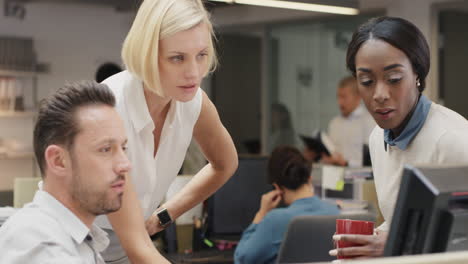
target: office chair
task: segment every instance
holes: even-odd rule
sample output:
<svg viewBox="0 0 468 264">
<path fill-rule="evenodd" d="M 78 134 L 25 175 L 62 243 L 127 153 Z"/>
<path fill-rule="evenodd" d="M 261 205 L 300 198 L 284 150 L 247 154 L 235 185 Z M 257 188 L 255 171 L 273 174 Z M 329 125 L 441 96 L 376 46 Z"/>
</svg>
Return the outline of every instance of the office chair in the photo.
<svg viewBox="0 0 468 264">
<path fill-rule="evenodd" d="M 336 257 L 329 256 L 328 252 L 335 247 L 332 238 L 332 237 L 336 229 L 336 219 L 349 219 L 358 220 L 375 221 L 375 216 L 372 214 L 347 214 L 343 215 L 316 215 L 300 216 L 296 217 L 289 223 L 288 228 L 280 248 L 277 260 L 277 263 L 297 263 L 312 262 L 331 261 L 336 259 Z"/>
</svg>

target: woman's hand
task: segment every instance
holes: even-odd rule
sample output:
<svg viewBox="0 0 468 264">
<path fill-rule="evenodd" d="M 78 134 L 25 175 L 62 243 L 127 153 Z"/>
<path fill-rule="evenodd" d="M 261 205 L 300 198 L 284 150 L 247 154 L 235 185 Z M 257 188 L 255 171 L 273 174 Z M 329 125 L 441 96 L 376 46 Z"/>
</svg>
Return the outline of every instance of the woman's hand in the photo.
<svg viewBox="0 0 468 264">
<path fill-rule="evenodd" d="M 281 196 L 282 192 L 278 189 L 275 189 L 263 195 L 262 195 L 260 208 L 255 217 L 253 221 L 253 223 L 257 224 L 258 223 L 263 219 L 268 212 L 277 207 L 281 200 Z"/>
<path fill-rule="evenodd" d="M 155 211 L 145 222 L 145 226 L 148 233 L 151 236 L 163 230 L 162 226 L 159 223 L 159 219 Z"/>
<path fill-rule="evenodd" d="M 360 244 L 360 246 L 333 249 L 328 253 L 332 256 L 343 256 L 355 258 L 364 258 L 379 257 L 383 256 L 385 246 L 388 234 L 388 232 L 384 231 L 377 231 L 376 235 L 346 235 L 342 234 L 333 236 L 334 242 L 342 241 Z"/>
<path fill-rule="evenodd" d="M 326 164 L 340 166 L 347 166 L 347 162 L 342 155 L 343 154 L 338 153 L 334 153 L 330 156 L 325 153 L 322 153 L 322 155 L 321 162 Z"/>
</svg>

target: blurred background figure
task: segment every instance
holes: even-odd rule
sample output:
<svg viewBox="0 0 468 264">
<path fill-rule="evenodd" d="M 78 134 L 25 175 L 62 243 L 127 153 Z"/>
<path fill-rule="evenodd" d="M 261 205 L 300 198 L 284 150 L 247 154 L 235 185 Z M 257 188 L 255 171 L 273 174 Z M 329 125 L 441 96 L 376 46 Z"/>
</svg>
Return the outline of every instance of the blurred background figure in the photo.
<svg viewBox="0 0 468 264">
<path fill-rule="evenodd" d="M 110 62 L 106 62 L 98 67 L 98 68 L 95 75 L 95 80 L 99 83 L 103 81 L 109 77 L 113 75 L 122 71 L 122 68 L 118 65 L 114 63 Z"/>
<path fill-rule="evenodd" d="M 329 155 L 322 155 L 322 162 L 328 164 L 343 166 L 358 167 L 363 166 L 363 154 L 364 145 L 368 145 L 369 138 L 370 134 L 375 126 L 375 122 L 364 106 L 361 102 L 361 98 L 358 91 L 356 79 L 351 75 L 342 79 L 339 83 L 337 89 L 337 101 L 341 114 L 332 119 L 329 125 L 328 134 L 335 147 L 335 151 Z"/>
<path fill-rule="evenodd" d="M 297 147 L 301 150 L 302 145 L 296 132 L 293 126 L 289 110 L 284 104 L 280 103 L 273 103 L 271 107 L 271 132 L 270 137 L 268 143 L 268 153 L 271 153 L 276 146 L 285 145 Z"/>
</svg>

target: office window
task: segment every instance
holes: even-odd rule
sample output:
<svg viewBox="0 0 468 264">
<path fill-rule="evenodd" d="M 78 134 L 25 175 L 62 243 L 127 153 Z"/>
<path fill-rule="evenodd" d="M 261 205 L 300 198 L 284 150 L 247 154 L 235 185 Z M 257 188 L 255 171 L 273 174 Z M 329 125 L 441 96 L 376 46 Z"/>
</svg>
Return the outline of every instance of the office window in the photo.
<svg viewBox="0 0 468 264">
<path fill-rule="evenodd" d="M 302 149 L 302 143 L 296 135 L 301 134 L 311 135 L 316 129 L 327 130 L 329 121 L 340 112 L 336 100 L 336 86 L 339 80 L 345 76 L 349 75 L 345 63 L 346 49 L 354 31 L 359 25 L 375 15 L 359 15 L 361 16 L 329 18 L 323 20 L 271 26 L 268 31 L 269 55 L 268 99 L 269 105 L 268 110 L 269 130 L 266 149 L 269 153 L 275 146 L 283 144 L 293 144 Z M 290 121 L 288 123 L 288 112 Z"/>
</svg>

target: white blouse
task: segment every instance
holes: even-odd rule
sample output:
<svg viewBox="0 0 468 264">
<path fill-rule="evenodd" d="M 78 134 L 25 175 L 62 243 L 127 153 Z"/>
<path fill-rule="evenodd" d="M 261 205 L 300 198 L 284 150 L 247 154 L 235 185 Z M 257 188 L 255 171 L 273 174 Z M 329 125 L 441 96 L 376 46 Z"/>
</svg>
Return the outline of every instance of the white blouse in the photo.
<svg viewBox="0 0 468 264">
<path fill-rule="evenodd" d="M 201 111 L 202 93 L 200 87 L 193 99 L 188 102 L 171 101 L 169 110 L 162 131 L 159 145 L 156 156 L 154 156 L 154 141 L 153 132 L 155 128 L 154 123 L 149 113 L 144 94 L 142 81 L 128 71 L 123 71 L 103 81 L 113 91 L 116 98 L 116 108 L 125 124 L 128 140 L 128 150 L 127 154 L 133 166 L 130 174 L 143 210 L 144 218 L 148 219 L 161 203 L 170 185 L 177 175 L 183 163 L 187 150 L 192 138 L 193 130 Z M 97 218 L 97 225 L 106 228 L 112 228 L 105 215 Z"/>
</svg>

